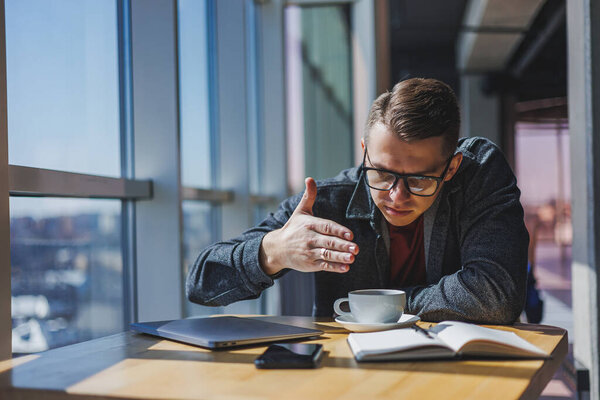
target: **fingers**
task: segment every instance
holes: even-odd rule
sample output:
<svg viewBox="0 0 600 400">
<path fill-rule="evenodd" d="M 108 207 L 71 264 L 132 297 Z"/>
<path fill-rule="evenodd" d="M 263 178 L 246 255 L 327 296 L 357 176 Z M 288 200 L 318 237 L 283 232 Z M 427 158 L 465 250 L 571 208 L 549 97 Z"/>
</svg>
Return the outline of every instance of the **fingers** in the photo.
<svg viewBox="0 0 600 400">
<path fill-rule="evenodd" d="M 316 264 L 315 271 L 322 271 L 340 273 L 344 273 L 348 271 L 349 271 L 349 266 L 345 264 L 341 264 L 322 261 Z"/>
<path fill-rule="evenodd" d="M 325 248 L 321 248 L 319 249 L 313 249 L 312 252 L 313 256 L 316 261 L 321 261 L 332 262 L 342 264 L 349 264 L 354 262 L 355 258 L 354 254 L 342 252 L 337 251 Z"/>
<path fill-rule="evenodd" d="M 314 249 L 325 249 L 329 250 L 334 251 L 343 255 L 349 256 L 358 254 L 359 250 L 357 245 L 352 242 L 343 240 L 336 237 L 330 236 L 318 235 L 310 241 L 309 246 Z M 351 261 L 346 259 L 342 260 L 331 260 L 334 261 L 339 261 L 344 262 Z"/>
<path fill-rule="evenodd" d="M 312 208 L 316 199 L 317 189 L 316 184 L 313 178 L 309 177 L 305 179 L 306 189 L 302 198 L 300 202 L 297 206 L 294 212 L 302 212 L 308 214 L 313 215 Z"/>
<path fill-rule="evenodd" d="M 314 262 L 313 261 L 315 271 L 323 271 L 341 273 L 347 272 L 350 268 L 350 264 L 354 262 L 355 258 L 354 254 L 341 252 L 324 248 L 316 248 L 312 250 Z"/>
<path fill-rule="evenodd" d="M 345 227 L 333 221 L 319 218 L 315 218 L 311 223 L 309 229 L 313 230 L 324 235 L 332 236 L 336 236 L 343 239 L 348 240 L 353 240 L 353 235 L 352 231 Z"/>
</svg>

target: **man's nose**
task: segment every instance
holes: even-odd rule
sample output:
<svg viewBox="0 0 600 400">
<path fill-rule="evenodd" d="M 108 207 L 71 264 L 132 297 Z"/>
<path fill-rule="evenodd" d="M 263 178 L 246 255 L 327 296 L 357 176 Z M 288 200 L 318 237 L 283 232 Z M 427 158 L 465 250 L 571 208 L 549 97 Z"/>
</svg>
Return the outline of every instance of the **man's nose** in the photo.
<svg viewBox="0 0 600 400">
<path fill-rule="evenodd" d="M 410 197 L 410 193 L 407 189 L 403 180 L 404 179 L 399 179 L 394 187 L 389 191 L 389 195 L 391 199 L 395 202 L 408 199 Z"/>
</svg>

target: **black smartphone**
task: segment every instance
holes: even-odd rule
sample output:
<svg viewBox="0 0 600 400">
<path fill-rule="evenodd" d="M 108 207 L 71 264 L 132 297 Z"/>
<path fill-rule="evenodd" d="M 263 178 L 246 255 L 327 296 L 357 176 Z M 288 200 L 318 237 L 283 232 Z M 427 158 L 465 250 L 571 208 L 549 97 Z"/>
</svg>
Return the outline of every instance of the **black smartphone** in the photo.
<svg viewBox="0 0 600 400">
<path fill-rule="evenodd" d="M 293 343 L 277 343 L 269 346 L 263 354 L 256 358 L 255 363 L 256 368 L 263 369 L 289 369 L 312 368 L 317 368 L 321 360 L 323 352 L 321 344 Z"/>
</svg>

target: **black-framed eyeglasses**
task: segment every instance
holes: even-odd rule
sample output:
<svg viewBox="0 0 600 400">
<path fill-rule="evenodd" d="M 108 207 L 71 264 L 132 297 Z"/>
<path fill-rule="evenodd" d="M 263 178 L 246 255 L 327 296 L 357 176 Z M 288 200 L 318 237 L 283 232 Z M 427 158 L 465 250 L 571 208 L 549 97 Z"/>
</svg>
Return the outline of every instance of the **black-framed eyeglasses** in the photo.
<svg viewBox="0 0 600 400">
<path fill-rule="evenodd" d="M 414 174 L 401 174 L 384 169 L 370 167 L 366 167 L 365 162 L 367 158 L 372 165 L 368 155 L 366 145 L 363 160 L 362 167 L 365 172 L 366 182 L 369 187 L 381 191 L 388 191 L 392 190 L 400 179 L 402 179 L 404 186 L 412 195 L 424 197 L 433 196 L 437 191 L 441 182 L 445 177 L 451 162 L 453 155 L 449 158 L 443 171 L 440 177 Z"/>
</svg>

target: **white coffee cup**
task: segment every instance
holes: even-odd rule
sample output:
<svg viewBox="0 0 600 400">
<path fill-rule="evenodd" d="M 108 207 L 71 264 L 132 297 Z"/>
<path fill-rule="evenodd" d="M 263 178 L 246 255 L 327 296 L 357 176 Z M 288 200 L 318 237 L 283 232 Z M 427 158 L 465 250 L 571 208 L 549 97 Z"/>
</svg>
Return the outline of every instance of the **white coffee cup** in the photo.
<svg viewBox="0 0 600 400">
<path fill-rule="evenodd" d="M 390 323 L 397 322 L 403 314 L 406 303 L 406 294 L 403 290 L 387 289 L 366 289 L 349 292 L 348 297 L 337 299 L 334 304 L 334 309 L 336 313 L 342 316 L 349 316 L 353 317 L 355 321 L 363 323 Z M 340 305 L 345 302 L 349 302 L 350 312 L 346 312 L 340 309 Z"/>
</svg>

